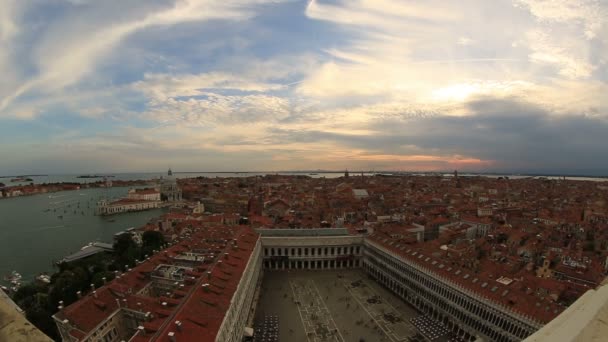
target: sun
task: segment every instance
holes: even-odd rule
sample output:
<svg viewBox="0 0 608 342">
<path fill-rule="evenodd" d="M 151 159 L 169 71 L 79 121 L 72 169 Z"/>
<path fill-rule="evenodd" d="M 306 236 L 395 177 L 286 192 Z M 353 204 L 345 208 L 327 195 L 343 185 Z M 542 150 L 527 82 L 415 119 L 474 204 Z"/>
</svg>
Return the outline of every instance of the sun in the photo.
<svg viewBox="0 0 608 342">
<path fill-rule="evenodd" d="M 478 85 L 469 83 L 464 83 L 460 84 L 456 84 L 433 91 L 432 96 L 435 100 L 440 101 L 458 101 L 460 102 L 465 100 L 474 93 L 478 93 L 480 90 Z"/>
</svg>

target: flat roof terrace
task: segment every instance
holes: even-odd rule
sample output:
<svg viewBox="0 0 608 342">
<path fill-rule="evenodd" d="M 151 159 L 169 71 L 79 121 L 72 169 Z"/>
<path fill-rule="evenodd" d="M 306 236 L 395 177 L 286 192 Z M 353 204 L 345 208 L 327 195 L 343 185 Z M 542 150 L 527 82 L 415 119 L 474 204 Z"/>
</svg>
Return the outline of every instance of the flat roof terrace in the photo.
<svg viewBox="0 0 608 342">
<path fill-rule="evenodd" d="M 408 341 L 418 333 L 417 329 L 410 323 L 410 319 L 419 316 L 416 310 L 369 278 L 361 270 L 342 270 L 338 271 L 265 271 L 260 298 L 256 311 L 256 328 L 263 324 L 265 316 L 277 316 L 279 321 L 279 341 L 337 342 L 350 341 L 358 342 L 363 341 L 393 342 Z"/>
</svg>

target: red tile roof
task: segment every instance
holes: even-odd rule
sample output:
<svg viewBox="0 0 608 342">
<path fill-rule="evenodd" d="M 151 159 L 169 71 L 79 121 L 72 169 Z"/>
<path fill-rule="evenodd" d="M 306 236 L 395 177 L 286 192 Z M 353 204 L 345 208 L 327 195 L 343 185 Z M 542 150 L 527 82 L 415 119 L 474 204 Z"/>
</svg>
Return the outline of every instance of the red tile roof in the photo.
<svg viewBox="0 0 608 342">
<path fill-rule="evenodd" d="M 379 244 L 385 248 L 418 265 L 424 267 L 437 276 L 464 288 L 473 293 L 522 315 L 537 320 L 542 323 L 547 323 L 561 313 L 566 308 L 554 302 L 548 295 L 542 298 L 532 293 L 528 293 L 530 289 L 541 287 L 547 284 L 553 284 L 557 286 L 560 282 L 553 279 L 542 279 L 527 275 L 522 279 L 512 279 L 513 283 L 505 286 L 497 281 L 502 275 L 496 268 L 481 267 L 480 271 L 476 273 L 468 269 L 449 263 L 438 254 L 434 256 L 439 250 L 430 250 L 423 245 L 413 246 L 399 246 L 390 239 L 381 236 L 376 233 L 367 237 L 372 241 Z"/>
<path fill-rule="evenodd" d="M 167 332 L 176 330 L 173 323 L 177 320 L 183 321 L 182 330 L 174 333 L 181 335 L 180 341 L 213 341 L 218 331 L 259 236 L 249 227 L 224 227 L 220 228 L 200 228 L 190 237 L 154 255 L 124 274 L 57 313 L 56 317 L 61 320 L 68 319 L 79 339 L 84 337 L 120 307 L 124 307 L 144 313 L 150 312 L 154 318 L 144 324 L 144 333 L 138 333 L 134 341 L 147 341 L 151 340 L 168 341 Z M 159 264 L 171 264 L 172 257 L 177 256 L 180 252 L 203 248 L 215 250 L 215 256 L 210 263 L 199 265 L 187 273 L 187 277 L 196 276 L 185 280 L 180 288 L 171 293 L 171 297 L 162 296 L 157 298 L 136 294 L 152 281 L 149 276 Z M 201 287 L 205 282 L 210 284 L 208 293 Z M 207 268 L 211 273 L 211 279 L 206 274 Z"/>
</svg>

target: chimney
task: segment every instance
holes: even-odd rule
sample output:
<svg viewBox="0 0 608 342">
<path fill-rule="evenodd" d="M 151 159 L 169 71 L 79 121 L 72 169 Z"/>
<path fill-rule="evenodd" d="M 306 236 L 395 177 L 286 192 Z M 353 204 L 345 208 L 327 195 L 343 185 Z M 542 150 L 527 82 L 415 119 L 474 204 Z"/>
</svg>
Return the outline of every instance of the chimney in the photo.
<svg viewBox="0 0 608 342">
<path fill-rule="evenodd" d="M 166 308 L 167 306 L 167 302 L 162 302 L 162 304 L 161 305 Z"/>
<path fill-rule="evenodd" d="M 95 290 L 95 286 L 92 282 L 90 285 L 92 291 L 93 290 L 94 291 Z"/>
<path fill-rule="evenodd" d="M 107 284 L 107 280 L 106 277 L 102 277 L 102 280 L 104 285 Z"/>
<path fill-rule="evenodd" d="M 169 331 L 168 336 L 171 342 L 176 342 L 176 337 L 174 332 L 170 332 Z"/>
<path fill-rule="evenodd" d="M 208 280 L 209 279 L 211 279 L 211 271 L 207 271 Z"/>
<path fill-rule="evenodd" d="M 224 253 L 224 258 L 227 259 L 229 258 L 229 253 L 225 252 L 227 253 Z"/>
<path fill-rule="evenodd" d="M 82 292 L 81 291 L 77 291 L 76 293 L 78 298 L 80 298 L 78 299 L 82 298 Z"/>
<path fill-rule="evenodd" d="M 217 266 L 221 268 L 222 266 L 222 260 L 219 260 L 217 264 Z"/>
<path fill-rule="evenodd" d="M 96 290 L 93 290 L 92 292 L 94 297 L 97 298 L 98 298 Z"/>
<path fill-rule="evenodd" d="M 176 322 L 175 320 L 176 328 L 179 332 L 180 331 L 182 330 L 181 325 L 182 327 L 182 322 L 178 320 Z"/>
<path fill-rule="evenodd" d="M 64 306 L 63 305 L 64 301 L 62 300 L 60 301 L 59 302 L 58 308 L 59 310 L 63 309 Z"/>
</svg>

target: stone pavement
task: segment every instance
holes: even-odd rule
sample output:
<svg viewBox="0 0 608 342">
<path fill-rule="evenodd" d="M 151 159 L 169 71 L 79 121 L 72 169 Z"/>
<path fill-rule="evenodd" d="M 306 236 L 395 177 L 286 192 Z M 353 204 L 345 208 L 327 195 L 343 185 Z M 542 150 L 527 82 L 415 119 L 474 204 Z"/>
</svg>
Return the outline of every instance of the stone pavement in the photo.
<svg viewBox="0 0 608 342">
<path fill-rule="evenodd" d="M 417 331 L 408 321 L 412 318 L 418 316 L 417 312 L 406 303 L 372 280 L 361 270 L 332 270 L 330 271 L 265 271 L 259 304 L 256 310 L 256 320 L 261 321 L 265 315 L 278 315 L 280 318 L 279 341 L 336 342 L 404 342 L 415 335 Z"/>
</svg>

